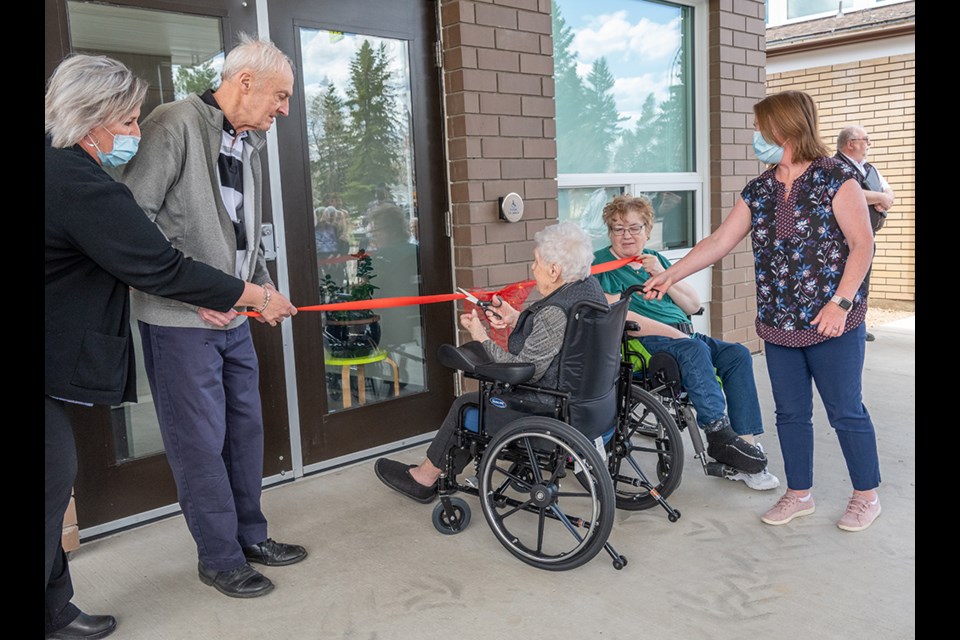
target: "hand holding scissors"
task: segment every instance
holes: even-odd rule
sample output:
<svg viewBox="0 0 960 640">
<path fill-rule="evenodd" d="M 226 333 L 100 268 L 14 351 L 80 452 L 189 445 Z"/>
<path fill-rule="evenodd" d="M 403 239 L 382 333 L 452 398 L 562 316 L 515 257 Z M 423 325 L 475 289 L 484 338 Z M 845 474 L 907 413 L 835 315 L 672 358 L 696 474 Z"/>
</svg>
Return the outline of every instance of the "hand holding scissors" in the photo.
<svg viewBox="0 0 960 640">
<path fill-rule="evenodd" d="M 482 301 L 468 291 L 458 286 L 458 291 L 464 294 L 467 300 L 481 309 L 485 314 L 493 317 L 498 320 L 502 319 L 501 315 L 495 311 L 491 301 Z"/>
</svg>

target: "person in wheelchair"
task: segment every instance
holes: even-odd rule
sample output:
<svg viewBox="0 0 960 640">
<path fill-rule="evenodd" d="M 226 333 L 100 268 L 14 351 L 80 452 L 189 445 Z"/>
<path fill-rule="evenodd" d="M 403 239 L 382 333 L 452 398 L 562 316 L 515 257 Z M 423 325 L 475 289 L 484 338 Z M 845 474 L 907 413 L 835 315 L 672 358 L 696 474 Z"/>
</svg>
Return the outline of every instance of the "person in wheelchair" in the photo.
<svg viewBox="0 0 960 640">
<path fill-rule="evenodd" d="M 492 328 L 511 328 L 506 351 L 490 339 L 476 310 L 460 316 L 460 323 L 496 362 L 532 363 L 535 367 L 534 377 L 528 382 L 550 390 L 558 388 L 559 354 L 564 343 L 568 312 L 578 302 L 587 300 L 606 305 L 607 301 L 597 280 L 589 274 L 593 257 L 590 237 L 576 223 L 564 222 L 547 227 L 536 233 L 532 271 L 541 297 L 521 313 L 498 297 L 492 308 L 485 311 Z M 386 458 L 377 459 L 375 470 L 377 477 L 389 487 L 418 502 L 428 503 L 434 500 L 444 458 L 455 442 L 459 415 L 464 405 L 479 403 L 479 393 L 465 393 L 454 401 L 427 451 L 426 458 L 420 465 L 411 465 Z M 538 406 L 554 405 L 551 397 L 531 391 L 514 390 L 498 395 L 486 409 L 485 429 L 492 435 L 523 412 L 535 413 Z"/>
<path fill-rule="evenodd" d="M 632 295 L 627 320 L 639 323 L 640 331 L 632 333 L 649 353 L 667 352 L 678 361 L 684 387 L 697 415 L 697 422 L 706 435 L 708 456 L 739 471 L 723 477 L 744 482 L 749 487 L 756 490 L 769 490 L 779 486 L 779 480 L 766 469 L 767 458 L 754 439 L 764 432 L 750 353 L 743 345 L 719 340 L 695 332 L 688 316 L 698 311 L 701 305 L 698 294 L 689 283 L 677 282 L 661 299 L 645 300 L 640 293 Z M 614 302 L 632 285 L 642 284 L 671 265 L 670 261 L 656 251 L 644 248 L 653 228 L 654 214 L 651 203 L 645 198 L 622 193 L 604 206 L 603 215 L 611 245 L 594 253 L 594 265 L 639 255 L 640 261 L 630 262 L 618 269 L 596 275 L 609 301 Z"/>
</svg>

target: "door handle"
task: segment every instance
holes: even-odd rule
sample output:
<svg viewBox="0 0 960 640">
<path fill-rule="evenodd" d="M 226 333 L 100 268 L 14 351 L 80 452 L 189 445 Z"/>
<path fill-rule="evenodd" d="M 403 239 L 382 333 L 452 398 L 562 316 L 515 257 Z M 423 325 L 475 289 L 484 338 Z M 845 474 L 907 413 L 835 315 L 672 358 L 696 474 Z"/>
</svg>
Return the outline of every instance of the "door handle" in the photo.
<svg viewBox="0 0 960 640">
<path fill-rule="evenodd" d="M 276 245 L 273 224 L 271 223 L 265 223 L 261 225 L 261 246 L 263 247 L 264 257 L 265 261 L 273 261 L 277 259 Z"/>
</svg>

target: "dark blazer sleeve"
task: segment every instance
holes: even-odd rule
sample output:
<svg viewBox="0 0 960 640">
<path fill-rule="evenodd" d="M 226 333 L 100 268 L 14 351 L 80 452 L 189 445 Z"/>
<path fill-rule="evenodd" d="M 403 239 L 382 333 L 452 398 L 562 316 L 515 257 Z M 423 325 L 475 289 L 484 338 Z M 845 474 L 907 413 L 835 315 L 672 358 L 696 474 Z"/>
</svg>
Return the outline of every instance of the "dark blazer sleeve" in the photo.
<svg viewBox="0 0 960 640">
<path fill-rule="evenodd" d="M 245 286 L 242 281 L 209 266 L 186 257 L 180 251 L 173 248 L 160 230 L 144 213 L 127 187 L 111 180 L 77 185 L 71 195 L 72 206 L 65 207 L 60 216 L 62 237 L 79 251 L 121 282 L 145 292 L 221 311 L 228 311 L 241 296 Z"/>
</svg>

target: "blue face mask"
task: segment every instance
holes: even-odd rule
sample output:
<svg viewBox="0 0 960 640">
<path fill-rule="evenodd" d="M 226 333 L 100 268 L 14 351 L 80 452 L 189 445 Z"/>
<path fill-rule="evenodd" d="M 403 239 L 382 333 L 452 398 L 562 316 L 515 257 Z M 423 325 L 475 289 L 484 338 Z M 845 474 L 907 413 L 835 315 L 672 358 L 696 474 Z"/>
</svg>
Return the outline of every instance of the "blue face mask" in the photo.
<svg viewBox="0 0 960 640">
<path fill-rule="evenodd" d="M 769 164 L 778 164 L 783 158 L 784 148 L 778 145 L 769 143 L 762 135 L 760 131 L 755 131 L 753 135 L 753 149 L 756 156 L 760 161 Z"/>
<path fill-rule="evenodd" d="M 104 127 L 102 128 L 113 136 L 113 146 L 112 151 L 105 153 L 101 151 L 94 140 L 94 144 L 97 148 L 97 156 L 103 166 L 112 168 L 127 164 L 134 156 L 138 150 L 140 138 L 136 136 L 121 134 L 113 134 Z"/>
</svg>

